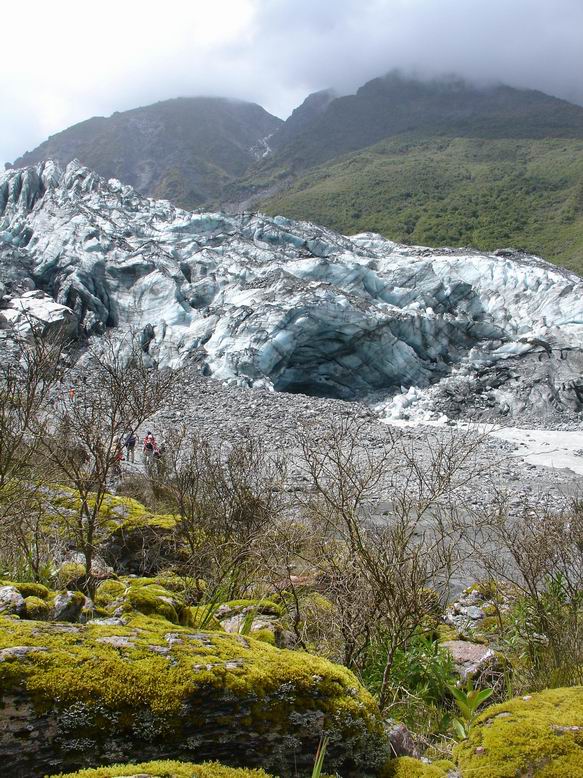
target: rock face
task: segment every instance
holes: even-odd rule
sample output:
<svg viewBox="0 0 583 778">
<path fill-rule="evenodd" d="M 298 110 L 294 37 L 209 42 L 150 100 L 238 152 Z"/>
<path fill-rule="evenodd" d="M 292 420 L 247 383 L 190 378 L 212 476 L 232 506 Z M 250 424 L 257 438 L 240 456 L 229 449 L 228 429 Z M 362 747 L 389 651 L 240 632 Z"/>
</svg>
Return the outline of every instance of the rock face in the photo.
<svg viewBox="0 0 583 778">
<path fill-rule="evenodd" d="M 162 201 L 147 200 L 114 179 L 107 182 L 75 162 L 62 169 L 50 162 L 22 170 L 9 171 L 0 177 L 0 279 L 5 288 L 4 306 L 8 308 L 23 289 L 39 288 L 73 313 L 84 336 L 100 335 L 107 328 L 138 329 L 144 349 L 158 365 L 200 364 L 206 373 L 237 384 L 346 399 L 384 400 L 388 415 L 399 417 L 420 409 L 445 410 L 452 415 L 471 413 L 579 413 L 583 399 L 583 282 L 576 276 L 530 256 L 403 247 L 369 233 L 347 238 L 311 224 L 255 215 L 190 214 Z"/>
<path fill-rule="evenodd" d="M 163 617 L 137 614 L 124 625 L 108 621 L 83 625 L 36 622 L 0 617 L 0 753 L 3 778 L 21 778 L 99 765 L 127 762 L 139 755 L 141 759 L 216 760 L 236 766 L 261 767 L 282 777 L 310 772 L 322 728 L 331 734 L 327 768 L 349 777 L 377 775 L 388 754 L 379 713 L 373 700 L 348 670 L 307 654 L 280 650 L 261 642 L 221 632 L 202 632 L 172 624 Z"/>
</svg>

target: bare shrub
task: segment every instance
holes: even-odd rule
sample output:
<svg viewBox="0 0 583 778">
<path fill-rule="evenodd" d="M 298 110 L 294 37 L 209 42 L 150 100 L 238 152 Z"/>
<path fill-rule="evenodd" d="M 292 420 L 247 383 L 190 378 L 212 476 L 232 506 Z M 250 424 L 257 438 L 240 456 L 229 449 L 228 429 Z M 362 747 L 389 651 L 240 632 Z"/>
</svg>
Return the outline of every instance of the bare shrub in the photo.
<svg viewBox="0 0 583 778">
<path fill-rule="evenodd" d="M 550 501 L 544 500 L 536 504 L 525 504 L 519 516 L 510 515 L 506 495 L 500 495 L 492 510 L 485 511 L 474 526 L 467 528 L 466 533 L 475 557 L 494 584 L 502 581 L 509 596 L 505 611 L 499 614 L 503 645 L 515 660 L 515 683 L 518 690 L 533 690 L 548 687 L 583 683 L 583 506 L 576 500 L 567 511 L 557 512 Z"/>
<path fill-rule="evenodd" d="M 42 329 L 31 320 L 27 337 L 16 337 L 11 348 L 3 357 L 3 363 L 0 368 L 0 564 L 4 570 L 15 577 L 32 577 L 39 581 L 43 576 L 43 569 L 51 559 L 52 541 L 47 537 L 44 522 L 45 499 L 42 480 L 39 476 L 39 457 L 40 443 L 45 430 L 39 421 L 49 401 L 54 385 L 59 380 L 64 340 L 57 334 L 50 338 L 42 336 Z"/>
<path fill-rule="evenodd" d="M 397 651 L 406 647 L 419 628 L 435 617 L 460 557 L 460 538 L 455 491 L 476 475 L 475 452 L 481 441 L 475 435 L 454 444 L 449 440 L 428 439 L 423 462 L 415 452 L 405 449 L 397 435 L 388 433 L 386 443 L 372 450 L 363 445 L 361 423 L 342 419 L 318 440 L 308 428 L 300 436 L 305 472 L 312 492 L 304 501 L 305 517 L 314 531 L 309 563 L 317 570 L 323 593 L 333 606 L 342 652 L 338 659 L 361 674 L 372 646 L 384 645 L 385 663 L 379 693 L 380 704 L 385 707 L 389 701 L 391 671 Z M 388 507 L 379 518 L 379 504 L 382 500 Z"/>
<path fill-rule="evenodd" d="M 181 518 L 177 531 L 180 540 L 189 551 L 188 573 L 193 579 L 205 578 L 210 592 L 220 590 L 227 599 L 242 595 L 257 579 L 257 556 L 252 552 L 258 540 L 281 512 L 285 464 L 282 457 L 269 455 L 261 441 L 248 434 L 242 435 L 239 441 L 232 445 L 214 443 L 185 428 L 171 433 L 174 443 L 166 458 L 166 473 L 162 488 L 165 498 Z"/>
<path fill-rule="evenodd" d="M 105 528 L 102 512 L 103 502 L 118 467 L 118 454 L 124 432 L 138 427 L 160 408 L 171 393 L 177 375 L 171 371 L 151 369 L 146 365 L 143 352 L 132 339 L 125 343 L 109 338 L 103 338 L 98 349 L 89 352 L 85 358 L 83 376 L 69 400 L 63 400 L 42 417 L 39 427 L 40 450 L 45 459 L 51 465 L 55 480 L 71 487 L 78 493 L 78 504 L 72 508 L 68 505 L 62 513 L 63 532 L 83 554 L 85 569 L 85 589 L 90 595 L 95 584 L 91 576 L 92 564 L 98 543 Z"/>
</svg>

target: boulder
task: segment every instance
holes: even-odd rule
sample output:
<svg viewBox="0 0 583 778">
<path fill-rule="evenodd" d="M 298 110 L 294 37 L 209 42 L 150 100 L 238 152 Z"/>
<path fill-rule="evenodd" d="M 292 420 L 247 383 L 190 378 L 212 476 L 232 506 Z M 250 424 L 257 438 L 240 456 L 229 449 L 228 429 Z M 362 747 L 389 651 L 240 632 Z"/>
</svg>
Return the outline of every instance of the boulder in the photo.
<svg viewBox="0 0 583 778">
<path fill-rule="evenodd" d="M 239 600 L 222 603 L 213 614 L 226 632 L 239 634 L 245 632 L 258 639 L 263 639 L 269 642 L 280 645 L 283 641 L 283 630 L 280 619 L 283 615 L 283 607 L 269 600 Z"/>
<path fill-rule="evenodd" d="M 172 624 L 159 615 L 130 614 L 126 625 L 106 623 L 70 624 L 24 621 L 0 616 L 0 649 L 20 649 L 0 664 L 0 754 L 4 767 L 3 778 L 18 778 L 104 764 L 123 763 L 139 753 L 142 759 L 170 758 L 191 761 L 214 759 L 236 766 L 261 767 L 283 777 L 310 771 L 323 728 L 331 735 L 325 769 L 339 772 L 344 778 L 376 776 L 390 754 L 376 703 L 347 669 L 311 655 L 279 649 L 244 636 L 201 631 Z"/>
<path fill-rule="evenodd" d="M 0 586 L 0 614 L 11 615 L 21 615 L 25 609 L 25 601 L 23 596 L 15 586 L 9 585 Z"/>
<path fill-rule="evenodd" d="M 25 603 L 24 618 L 34 620 L 49 620 L 51 610 L 49 603 L 45 601 L 45 600 L 35 596 L 29 596 L 25 598 Z"/>
<path fill-rule="evenodd" d="M 478 718 L 476 723 L 471 727 L 468 739 L 457 745 L 454 752 L 462 776 L 483 776 L 489 778 L 515 778 L 519 776 L 554 778 L 581 778 L 583 774 L 583 687 L 551 689 L 488 707 Z"/>
<path fill-rule="evenodd" d="M 85 596 L 80 591 L 66 591 L 57 594 L 54 600 L 50 616 L 51 620 L 58 621 L 76 622 L 80 620 L 83 610 L 89 602 Z"/>
<path fill-rule="evenodd" d="M 412 735 L 410 731 L 406 725 L 393 719 L 390 719 L 385 722 L 385 729 L 391 749 L 392 754 L 396 757 L 406 756 L 415 757 L 419 757 L 420 755 Z"/>
<path fill-rule="evenodd" d="M 452 657 L 455 670 L 460 679 L 464 681 L 470 678 L 482 678 L 484 675 L 494 671 L 498 667 L 501 671 L 500 662 L 496 653 L 489 646 L 462 640 L 450 640 L 439 644 L 448 650 Z"/>
</svg>

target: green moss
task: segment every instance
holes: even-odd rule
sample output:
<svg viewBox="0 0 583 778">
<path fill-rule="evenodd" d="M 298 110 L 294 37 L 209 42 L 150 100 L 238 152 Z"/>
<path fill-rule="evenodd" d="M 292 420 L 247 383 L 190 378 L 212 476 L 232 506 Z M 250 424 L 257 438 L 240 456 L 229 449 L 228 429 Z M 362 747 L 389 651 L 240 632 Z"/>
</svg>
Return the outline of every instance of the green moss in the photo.
<svg viewBox="0 0 583 778">
<path fill-rule="evenodd" d="M 25 597 L 25 606 L 24 617 L 27 619 L 44 621 L 44 620 L 48 619 L 50 610 L 49 604 L 44 600 L 38 597 L 32 596 Z"/>
<path fill-rule="evenodd" d="M 24 598 L 31 596 L 39 598 L 44 600 L 48 599 L 50 591 L 47 587 L 39 583 L 31 582 L 16 582 L 4 580 L 0 582 L 0 586 L 12 586 L 17 589 Z"/>
<path fill-rule="evenodd" d="M 276 645 L 276 640 L 273 631 L 267 628 L 261 628 L 263 629 L 254 630 L 250 633 L 253 639 L 272 645 Z"/>
<path fill-rule="evenodd" d="M 85 567 L 82 563 L 66 562 L 60 567 L 56 577 L 56 582 L 58 587 L 64 589 L 69 589 L 74 587 L 80 579 L 84 577 L 85 573 Z"/>
<path fill-rule="evenodd" d="M 472 728 L 468 739 L 457 746 L 454 753 L 464 778 L 513 778 L 520 775 L 537 776 L 543 778 L 581 778 L 583 774 L 583 686 L 548 690 L 523 698 L 518 698 L 487 708 Z"/>
<path fill-rule="evenodd" d="M 95 597 L 95 603 L 98 607 L 105 608 L 112 605 L 112 603 L 124 596 L 127 587 L 122 582 L 112 579 L 101 582 L 96 590 Z"/>
<path fill-rule="evenodd" d="M 98 624 L 76 625 L 68 631 L 57 630 L 55 624 L 23 621 L 0 616 L 0 649 L 15 646 L 37 646 L 48 650 L 29 653 L 25 659 L 6 660 L 0 664 L 0 689 L 8 691 L 16 687 L 26 689 L 41 710 L 76 703 L 101 704 L 112 710 L 138 715 L 145 706 L 153 711 L 178 714 L 185 702 L 222 690 L 235 698 L 251 696 L 258 699 L 272 694 L 276 696 L 270 711 L 270 716 L 283 716 L 285 711 L 317 708 L 332 716 L 344 714 L 362 721 L 368 728 L 381 734 L 376 703 L 348 670 L 312 655 L 278 649 L 261 642 L 219 632 L 196 633 L 158 618 L 140 616 L 134 618 L 125 626 L 112 627 Z M 256 712 L 263 726 L 269 723 L 261 704 Z M 164 646 L 165 654 L 153 650 L 151 646 Z M 287 697 L 277 698 L 282 688 L 288 689 Z"/>
<path fill-rule="evenodd" d="M 440 623 L 437 629 L 437 637 L 439 642 L 443 642 L 451 640 L 455 640 L 459 639 L 460 632 L 454 627 L 450 625 L 444 623 Z"/>
<path fill-rule="evenodd" d="M 169 592 L 161 587 L 153 586 L 130 586 L 124 596 L 123 610 L 127 613 L 133 611 L 137 611 L 145 615 L 153 615 L 160 616 L 175 624 L 179 623 L 179 618 L 175 604 L 171 597 Z"/>
<path fill-rule="evenodd" d="M 158 527 L 162 529 L 173 529 L 180 517 L 164 514 L 154 514 L 138 501 L 128 497 L 122 497 L 106 494 L 102 502 L 99 513 L 99 524 L 106 532 L 110 533 L 121 530 L 129 530 L 147 527 Z M 59 485 L 54 487 L 54 493 L 48 497 L 47 502 L 55 508 L 58 515 L 58 509 L 79 511 L 81 504 L 78 492 L 70 488 Z M 95 504 L 95 497 L 90 495 L 88 501 L 89 507 L 93 508 Z"/>
<path fill-rule="evenodd" d="M 450 770 L 454 770 L 454 765 L 444 760 L 431 764 L 427 764 L 417 759 L 405 756 L 390 760 L 390 761 L 381 773 L 381 778 L 445 778 Z"/>
<path fill-rule="evenodd" d="M 208 762 L 200 764 L 164 760 L 137 764 L 116 765 L 109 767 L 102 767 L 94 769 L 83 770 L 73 773 L 60 774 L 51 778 L 116 778 L 120 776 L 127 776 L 137 774 L 154 778 L 270 778 L 270 776 L 262 770 L 242 769 L 227 767 L 217 762 Z"/>
</svg>

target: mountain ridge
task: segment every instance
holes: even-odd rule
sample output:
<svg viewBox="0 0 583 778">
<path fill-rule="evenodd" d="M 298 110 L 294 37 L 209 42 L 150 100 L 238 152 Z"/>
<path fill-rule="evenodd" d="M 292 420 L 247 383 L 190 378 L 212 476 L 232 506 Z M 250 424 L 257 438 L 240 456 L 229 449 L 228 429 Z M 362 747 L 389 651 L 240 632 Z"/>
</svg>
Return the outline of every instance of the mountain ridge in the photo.
<svg viewBox="0 0 583 778">
<path fill-rule="evenodd" d="M 133 186 L 143 194 L 166 198 L 191 207 L 205 203 L 210 199 L 219 197 L 224 183 L 241 174 L 255 158 L 252 149 L 266 136 L 274 132 L 282 122 L 254 103 L 215 97 L 180 97 L 116 113 L 108 117 L 94 117 L 57 133 L 35 149 L 24 154 L 13 163 L 13 167 L 23 167 L 51 158 L 64 165 L 76 158 L 105 177 L 115 177 Z"/>
<path fill-rule="evenodd" d="M 95 117 L 58 134 L 16 161 L 17 166 L 52 155 L 63 165 L 74 157 L 106 177 L 116 177 L 146 195 L 165 198 L 186 209 L 260 210 L 319 221 L 345 233 L 374 230 L 401 242 L 459 246 L 470 245 L 485 251 L 504 244 L 525 249 L 583 273 L 583 108 L 534 90 L 520 90 L 502 85 L 477 88 L 458 78 L 417 81 L 394 72 L 366 83 L 353 95 L 337 96 L 331 89 L 313 93 L 283 122 L 254 104 L 220 98 L 179 98 L 107 117 Z M 181 117 L 189 105 L 197 117 Z"/>
</svg>

